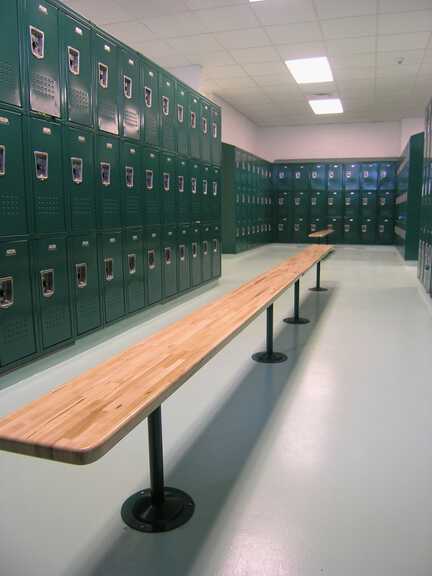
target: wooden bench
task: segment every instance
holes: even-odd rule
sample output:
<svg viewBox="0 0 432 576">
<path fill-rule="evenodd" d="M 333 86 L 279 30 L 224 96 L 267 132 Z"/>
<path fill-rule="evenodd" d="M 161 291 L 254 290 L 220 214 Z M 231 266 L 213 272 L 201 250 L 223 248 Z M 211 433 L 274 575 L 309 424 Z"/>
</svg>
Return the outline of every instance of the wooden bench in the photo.
<svg viewBox="0 0 432 576">
<path fill-rule="evenodd" d="M 295 284 L 295 315 L 289 322 L 300 323 L 299 310 L 299 288 L 301 276 L 328 256 L 334 249 L 330 246 L 311 245 L 299 253 L 228 294 L 205 306 L 85 373 L 16 411 L 0 419 L 0 449 L 16 453 L 67 463 L 83 465 L 96 461 L 105 454 L 144 419 L 148 417 L 151 488 L 130 497 L 123 505 L 122 514 L 124 520 L 129 526 L 145 532 L 166 531 L 185 523 L 193 514 L 194 504 L 191 498 L 182 491 L 164 486 L 161 411 L 161 404 L 266 308 L 267 312 L 267 346 L 265 352 L 253 356 L 259 362 L 282 362 L 287 356 L 273 352 L 273 302 L 293 284 Z"/>
<path fill-rule="evenodd" d="M 307 236 L 311 239 L 315 239 L 320 241 L 325 239 L 327 244 L 328 243 L 328 239 L 330 235 L 334 233 L 334 229 L 329 228 L 311 233 Z"/>
</svg>

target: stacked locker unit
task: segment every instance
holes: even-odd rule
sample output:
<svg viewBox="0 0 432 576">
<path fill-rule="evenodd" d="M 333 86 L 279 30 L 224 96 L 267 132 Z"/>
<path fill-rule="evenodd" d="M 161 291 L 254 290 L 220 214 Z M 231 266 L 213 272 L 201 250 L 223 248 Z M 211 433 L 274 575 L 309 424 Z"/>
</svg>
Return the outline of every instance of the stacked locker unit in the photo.
<svg viewBox="0 0 432 576">
<path fill-rule="evenodd" d="M 423 177 L 421 203 L 419 248 L 418 265 L 418 277 L 423 284 L 427 293 L 432 294 L 432 275 L 431 271 L 432 263 L 432 195 L 431 179 L 432 177 L 431 170 L 432 140 L 432 100 L 426 108 L 425 121 L 424 161 L 423 168 Z"/>
<path fill-rule="evenodd" d="M 210 277 L 220 277 L 221 123 L 220 108 L 56 0 L 12 0 L 0 6 L 0 373 L 34 357 L 52 350 L 105 325 L 192 287 L 192 245 L 198 222 L 198 254 L 201 259 L 202 240 L 207 239 Z M 192 217 L 191 174 L 196 175 L 196 189 L 201 192 L 202 174 L 206 174 L 208 199 L 201 213 L 201 194 Z M 193 285 L 202 283 L 201 262 Z M 203 217 L 207 228 L 201 230 Z"/>
<path fill-rule="evenodd" d="M 309 234 L 327 228 L 328 197 L 327 188 L 327 167 L 325 163 L 310 164 L 310 221 Z"/>
<path fill-rule="evenodd" d="M 394 230 L 394 217 L 395 197 L 397 185 L 397 162 L 381 162 L 379 166 L 378 180 L 377 205 L 377 216 L 376 243 L 384 245 L 393 244 Z"/>
<path fill-rule="evenodd" d="M 294 164 L 292 170 L 293 194 L 293 242 L 298 243 L 303 243 L 308 242 L 308 235 L 310 232 L 310 207 L 309 168 L 309 164 Z"/>
<path fill-rule="evenodd" d="M 292 165 L 286 164 L 274 164 L 273 169 L 273 187 L 275 192 L 276 212 L 276 223 L 275 238 L 278 243 L 288 243 L 292 241 L 293 218 L 292 195 Z"/>
</svg>

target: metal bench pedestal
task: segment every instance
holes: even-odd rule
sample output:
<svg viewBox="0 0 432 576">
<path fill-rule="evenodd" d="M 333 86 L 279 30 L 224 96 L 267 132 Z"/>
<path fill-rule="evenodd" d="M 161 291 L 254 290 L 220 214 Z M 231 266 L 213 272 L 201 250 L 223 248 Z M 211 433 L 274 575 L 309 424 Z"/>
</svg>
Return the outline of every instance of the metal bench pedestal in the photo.
<svg viewBox="0 0 432 576">
<path fill-rule="evenodd" d="M 266 351 L 253 354 L 252 359 L 257 362 L 262 363 L 279 363 L 283 362 L 287 360 L 287 356 L 285 354 L 273 351 L 273 304 L 272 304 L 266 308 L 267 322 L 267 332 L 266 347 Z"/>
<path fill-rule="evenodd" d="M 323 292 L 328 291 L 328 289 L 321 287 L 320 281 L 321 267 L 321 262 L 317 262 L 316 277 L 316 286 L 312 288 L 308 289 L 311 291 L 318 292 Z"/>
<path fill-rule="evenodd" d="M 284 319 L 284 322 L 291 324 L 306 324 L 310 322 L 310 320 L 305 318 L 301 318 L 299 315 L 299 309 L 300 287 L 300 280 L 295 281 L 294 296 L 294 317 L 291 317 Z"/>
</svg>

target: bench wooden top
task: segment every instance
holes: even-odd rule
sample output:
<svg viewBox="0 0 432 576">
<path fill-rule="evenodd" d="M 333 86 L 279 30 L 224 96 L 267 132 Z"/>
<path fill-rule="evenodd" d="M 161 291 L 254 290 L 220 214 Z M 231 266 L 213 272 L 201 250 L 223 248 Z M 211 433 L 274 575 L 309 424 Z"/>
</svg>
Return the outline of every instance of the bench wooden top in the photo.
<svg viewBox="0 0 432 576">
<path fill-rule="evenodd" d="M 310 238 L 322 238 L 326 237 L 330 235 L 335 231 L 329 228 L 328 228 L 322 230 L 311 233 L 307 236 Z"/>
<path fill-rule="evenodd" d="M 76 464 L 87 464 L 100 458 L 164 401 L 193 374 L 303 274 L 333 251 L 333 246 L 311 245 L 274 268 L 135 345 L 0 420 L 0 449 L 47 459 Z"/>
</svg>

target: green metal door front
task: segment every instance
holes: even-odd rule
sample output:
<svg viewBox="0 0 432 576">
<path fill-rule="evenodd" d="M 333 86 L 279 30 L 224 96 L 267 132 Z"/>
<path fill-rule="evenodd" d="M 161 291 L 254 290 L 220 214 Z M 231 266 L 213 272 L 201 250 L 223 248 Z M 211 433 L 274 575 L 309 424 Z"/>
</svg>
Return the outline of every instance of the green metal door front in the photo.
<svg viewBox="0 0 432 576">
<path fill-rule="evenodd" d="M 342 218 L 344 213 L 344 193 L 341 191 L 334 191 L 328 192 L 327 203 L 328 209 L 327 207 L 328 217 L 331 218 Z"/>
<path fill-rule="evenodd" d="M 141 309 L 145 306 L 145 285 L 144 262 L 144 237 L 142 229 L 128 229 L 125 233 L 124 260 L 125 291 L 126 299 L 127 312 L 132 313 Z"/>
<path fill-rule="evenodd" d="M 303 243 L 308 242 L 308 238 L 309 228 L 308 223 L 306 218 L 296 218 L 294 222 L 293 229 L 293 241 L 297 243 Z"/>
<path fill-rule="evenodd" d="M 371 218 L 363 218 L 361 222 L 360 231 L 360 236 L 362 244 L 375 244 L 376 240 L 376 220 Z"/>
<path fill-rule="evenodd" d="M 108 136 L 96 135 L 96 192 L 100 226 L 105 229 L 121 227 L 122 221 L 121 208 L 120 175 L 119 140 Z"/>
<path fill-rule="evenodd" d="M 378 186 L 380 190 L 394 190 L 397 188 L 396 167 L 396 163 L 392 162 L 393 163 L 380 163 L 379 166 L 378 182 Z"/>
<path fill-rule="evenodd" d="M 309 169 L 308 165 L 293 165 L 293 187 L 295 192 L 299 192 L 304 191 L 302 192 L 309 190 Z"/>
<path fill-rule="evenodd" d="M 329 238 L 329 243 L 336 244 L 344 242 L 344 220 L 340 217 L 333 217 L 328 219 L 328 228 L 333 231 L 333 232 Z"/>
<path fill-rule="evenodd" d="M 162 72 L 159 73 L 159 87 L 161 139 L 161 148 L 169 152 L 175 153 L 177 148 L 176 137 L 175 108 L 175 83 L 173 78 Z"/>
<path fill-rule="evenodd" d="M 348 244 L 355 244 L 359 243 L 360 239 L 360 227 L 358 218 L 345 218 L 344 223 L 344 242 Z"/>
<path fill-rule="evenodd" d="M 177 153 L 184 156 L 188 156 L 189 154 L 188 120 L 188 116 L 187 112 L 188 108 L 188 94 L 186 86 L 177 82 L 176 89 L 176 104 L 175 117 L 177 137 Z"/>
<path fill-rule="evenodd" d="M 378 222 L 377 231 L 377 244 L 393 244 L 394 224 L 393 220 L 388 218 L 380 218 Z"/>
<path fill-rule="evenodd" d="M 339 191 L 343 189 L 343 164 L 329 164 L 327 168 L 327 188 L 329 193 L 335 191 Z"/>
<path fill-rule="evenodd" d="M 177 165 L 177 221 L 184 224 L 189 223 L 191 219 L 191 184 L 189 176 L 189 161 L 185 158 L 178 158 Z"/>
<path fill-rule="evenodd" d="M 200 106 L 201 118 L 200 124 L 201 154 L 201 158 L 203 162 L 211 162 L 211 146 L 210 123 L 211 123 L 210 106 L 208 102 L 201 98 Z"/>
<path fill-rule="evenodd" d="M 160 142 L 159 104 L 159 78 L 157 68 L 153 63 L 142 57 L 141 75 L 142 73 L 142 89 L 144 96 L 144 112 L 143 116 L 144 124 L 144 143 L 151 146 L 159 146 Z"/>
<path fill-rule="evenodd" d="M 311 218 L 327 218 L 327 211 L 328 199 L 327 192 L 323 191 L 312 191 L 310 197 L 310 212 Z"/>
<path fill-rule="evenodd" d="M 124 225 L 128 227 L 136 227 L 142 225 L 143 197 L 141 176 L 140 155 L 141 151 L 139 146 L 135 143 L 124 141 L 121 144 L 120 154 L 121 156 L 121 166 L 120 171 L 123 214 L 122 220 Z"/>
<path fill-rule="evenodd" d="M 221 276 L 221 230 L 219 225 L 213 225 L 211 228 L 212 236 L 211 241 L 212 263 L 212 278 L 217 278 Z"/>
<path fill-rule="evenodd" d="M 140 88 L 140 69 L 138 56 L 132 52 L 121 49 L 119 53 L 120 83 L 119 87 L 120 95 L 119 93 L 121 128 L 120 135 L 131 140 L 140 141 L 142 98 L 142 94 Z"/>
<path fill-rule="evenodd" d="M 211 230 L 209 225 L 201 226 L 201 239 L 202 261 L 202 279 L 204 283 L 210 280 L 212 276 L 212 265 L 211 246 L 210 248 L 211 240 Z"/>
<path fill-rule="evenodd" d="M 356 163 L 354 164 L 346 164 L 344 167 L 344 172 L 343 176 L 344 186 L 345 191 L 354 191 L 360 189 L 360 177 L 361 165 Z"/>
<path fill-rule="evenodd" d="M 279 220 L 277 227 L 277 241 L 280 243 L 287 243 L 291 242 L 292 236 L 292 227 L 290 221 L 288 217 L 284 217 Z"/>
<path fill-rule="evenodd" d="M 176 159 L 174 155 L 165 153 L 161 153 L 160 160 L 161 183 L 162 205 L 162 221 L 163 225 L 171 225 L 176 223 L 177 209 L 177 189 L 178 191 L 176 176 Z"/>
<path fill-rule="evenodd" d="M 288 165 L 276 164 L 273 168 L 273 185 L 276 190 L 283 191 L 292 191 L 292 166 Z"/>
<path fill-rule="evenodd" d="M 143 183 L 144 207 L 144 226 L 159 226 L 161 222 L 161 201 L 160 178 L 160 171 L 159 152 L 155 149 L 146 146 L 142 149 Z"/>
<path fill-rule="evenodd" d="M 310 167 L 310 186 L 311 190 L 319 191 L 323 192 L 326 191 L 327 181 L 326 168 L 326 164 L 312 164 Z"/>
<path fill-rule="evenodd" d="M 99 130 L 115 135 L 119 135 L 118 110 L 118 86 L 119 82 L 118 57 L 118 47 L 106 37 L 94 32 L 93 37 L 94 72 L 96 80 L 95 85 L 95 93 L 96 123 Z"/>
<path fill-rule="evenodd" d="M 187 226 L 181 226 L 178 231 L 177 263 L 178 283 L 179 293 L 189 289 L 191 285 L 190 253 L 190 228 Z"/>
<path fill-rule="evenodd" d="M 211 186 L 210 190 L 211 198 L 210 220 L 214 222 L 220 222 L 221 218 L 221 169 L 218 167 L 211 167 L 211 174 L 212 175 L 211 182 Z"/>
<path fill-rule="evenodd" d="M 380 191 L 378 194 L 378 213 L 380 218 L 384 218 L 392 220 L 394 216 L 395 202 L 395 196 L 393 191 Z"/>
<path fill-rule="evenodd" d="M 351 191 L 349 192 L 345 192 L 344 205 L 345 203 L 344 211 L 345 217 L 352 218 L 357 218 L 360 213 L 360 191 Z"/>
<path fill-rule="evenodd" d="M 201 201 L 201 218 L 203 222 L 208 222 L 211 217 L 211 181 L 210 166 L 206 165 L 202 165 L 201 172 L 201 190 L 202 194 Z"/>
<path fill-rule="evenodd" d="M 377 208 L 377 195 L 376 191 L 369 190 L 371 191 L 362 191 L 361 196 L 361 212 L 362 218 L 376 218 Z"/>
<path fill-rule="evenodd" d="M 191 283 L 193 287 L 199 286 L 202 282 L 202 262 L 201 239 L 201 231 L 199 225 L 193 225 L 191 231 Z"/>
<path fill-rule="evenodd" d="M 198 160 L 201 158 L 200 143 L 200 108 L 199 99 L 197 95 L 192 91 L 189 95 L 189 146 L 190 154 L 193 159 Z"/>
<path fill-rule="evenodd" d="M 125 312 L 125 304 L 123 262 L 122 235 L 120 231 L 118 232 L 107 232 L 102 235 L 101 263 L 103 292 L 103 300 L 104 318 L 106 323 L 112 322 L 124 316 Z"/>
<path fill-rule="evenodd" d="M 163 295 L 164 299 L 171 297 L 178 293 L 177 274 L 177 232 L 175 226 L 171 226 L 164 229 L 162 235 L 163 235 L 162 246 L 162 271 L 163 269 L 162 277 Z"/>
<path fill-rule="evenodd" d="M 309 210 L 309 192 L 294 192 L 294 215 L 295 219 L 300 218 L 304 218 L 308 216 Z"/>
<path fill-rule="evenodd" d="M 217 166 L 221 165 L 222 152 L 221 135 L 221 116 L 220 109 L 213 106 L 211 106 L 211 161 L 213 165 Z"/>
<path fill-rule="evenodd" d="M 202 201 L 201 186 L 202 183 L 201 178 L 201 168 L 199 163 L 195 161 L 191 161 L 189 167 L 190 182 L 191 192 L 191 216 L 193 222 L 201 222 L 201 199 Z"/>
<path fill-rule="evenodd" d="M 151 305 L 158 302 L 162 299 L 162 275 L 161 252 L 161 234 L 160 227 L 150 227 L 144 230 L 145 253 L 146 267 L 146 272 L 145 276 L 146 280 L 147 305 Z"/>
<path fill-rule="evenodd" d="M 361 169 L 360 182 L 362 190 L 376 190 L 378 186 L 378 163 L 365 163 L 361 165 Z"/>
<path fill-rule="evenodd" d="M 0 7 L 0 103 L 20 107 L 22 106 L 21 85 L 21 64 L 19 54 L 19 32 L 18 25 L 20 14 L 19 16 L 18 0 L 10 0 L 7 2 L 1 2 Z"/>
</svg>

